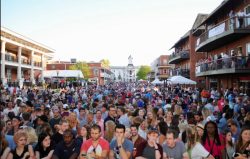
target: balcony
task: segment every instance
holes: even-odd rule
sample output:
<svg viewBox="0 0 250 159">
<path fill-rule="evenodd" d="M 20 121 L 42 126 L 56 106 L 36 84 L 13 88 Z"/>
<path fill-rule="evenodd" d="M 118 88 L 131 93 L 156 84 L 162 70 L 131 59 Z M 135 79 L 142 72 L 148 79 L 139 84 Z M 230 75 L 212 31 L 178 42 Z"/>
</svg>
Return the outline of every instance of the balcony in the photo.
<svg viewBox="0 0 250 159">
<path fill-rule="evenodd" d="M 225 74 L 235 74 L 239 73 L 244 74 L 250 74 L 250 57 L 244 56 L 235 56 L 233 57 L 225 58 L 214 60 L 210 62 L 204 62 L 196 65 L 196 75 L 197 77 L 204 76 L 220 75 Z"/>
<path fill-rule="evenodd" d="M 21 60 L 21 64 L 27 65 L 31 65 L 31 61 L 28 59 L 22 58 Z"/>
<path fill-rule="evenodd" d="M 240 27 L 238 17 L 236 17 L 230 18 L 216 25 L 209 29 L 205 32 L 197 39 L 196 44 L 196 52 L 208 52 L 229 43 L 248 35 L 249 35 L 250 31 L 250 16 L 246 16 L 248 17 L 243 17 L 243 22 L 241 26 Z"/>
<path fill-rule="evenodd" d="M 6 54 L 5 56 L 5 60 L 11 62 L 17 63 L 18 62 L 18 58 L 15 56 Z"/>
<path fill-rule="evenodd" d="M 188 69 L 173 69 L 175 70 L 171 70 L 172 74 L 172 76 L 182 76 L 188 78 L 190 78 L 190 70 Z"/>
<path fill-rule="evenodd" d="M 167 64 L 157 64 L 157 66 L 159 69 L 164 68 L 171 68 L 171 66 Z"/>
<path fill-rule="evenodd" d="M 34 67 L 42 67 L 42 62 L 40 62 L 34 61 L 33 63 Z"/>
<path fill-rule="evenodd" d="M 171 54 L 169 60 L 169 64 L 175 64 L 179 63 L 179 62 L 184 60 L 189 59 L 189 50 L 182 50 L 184 51 L 180 51 L 176 53 Z"/>
<path fill-rule="evenodd" d="M 159 79 L 165 79 L 169 77 L 169 74 L 165 73 L 158 73 L 155 75 L 157 75 Z"/>
</svg>

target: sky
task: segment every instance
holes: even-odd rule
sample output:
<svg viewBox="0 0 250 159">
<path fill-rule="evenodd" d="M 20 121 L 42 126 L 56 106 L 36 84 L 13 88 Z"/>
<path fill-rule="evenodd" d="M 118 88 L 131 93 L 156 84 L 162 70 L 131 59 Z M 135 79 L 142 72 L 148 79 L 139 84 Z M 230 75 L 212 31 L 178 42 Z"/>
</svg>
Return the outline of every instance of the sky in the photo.
<svg viewBox="0 0 250 159">
<path fill-rule="evenodd" d="M 128 64 L 128 58 L 130 54 L 133 58 L 133 62 L 135 66 L 144 65 L 150 65 L 158 56 L 171 54 L 173 50 L 169 50 L 192 26 L 198 13 L 203 13 L 210 14 L 223 0 L 1 0 L 1 25 L 11 30 L 30 38 L 55 50 L 54 56 L 53 60 L 64 60 L 68 61 L 72 58 L 76 58 L 79 61 L 93 61 L 97 62 L 103 59 L 109 59 L 111 65 L 116 66 L 124 66 Z"/>
</svg>

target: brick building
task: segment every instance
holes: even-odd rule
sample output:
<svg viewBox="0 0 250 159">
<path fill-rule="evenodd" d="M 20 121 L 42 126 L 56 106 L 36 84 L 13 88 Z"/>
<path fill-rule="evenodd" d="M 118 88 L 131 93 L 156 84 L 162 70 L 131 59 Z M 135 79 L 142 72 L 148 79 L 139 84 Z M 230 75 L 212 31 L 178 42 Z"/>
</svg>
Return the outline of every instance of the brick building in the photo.
<svg viewBox="0 0 250 159">
<path fill-rule="evenodd" d="M 205 30 L 199 37 L 196 41 L 196 47 L 195 49 L 198 55 L 201 52 L 205 52 L 206 59 L 202 60 L 197 63 L 196 72 L 197 77 L 206 77 L 206 86 L 209 88 L 213 87 L 219 89 L 233 88 L 237 88 L 242 93 L 247 93 L 249 96 L 250 90 L 250 0 L 224 0 L 213 12 L 209 14 L 207 18 L 202 22 L 201 26 L 205 26 Z"/>
<path fill-rule="evenodd" d="M 175 48 L 174 49 L 174 52 L 170 55 L 169 60 L 169 64 L 174 64 L 175 66 L 174 68 L 170 70 L 170 76 L 174 76 L 179 75 L 188 78 L 197 82 L 197 86 L 200 87 L 204 87 L 205 85 L 205 78 L 197 78 L 195 75 L 195 71 L 196 65 L 195 67 L 196 62 L 205 57 L 205 55 L 203 54 L 197 54 L 195 51 L 195 43 L 197 39 L 202 32 L 204 32 L 205 27 L 203 26 L 199 26 L 203 20 L 207 19 L 207 14 L 198 14 L 192 27 L 188 32 L 175 43 L 171 49 Z"/>
<path fill-rule="evenodd" d="M 170 77 L 170 73 L 169 75 L 171 68 L 172 70 L 174 65 L 169 64 L 169 55 L 162 55 L 160 56 L 154 60 L 152 64 L 151 65 L 152 70 L 148 75 L 148 80 L 151 81 L 152 81 L 157 78 L 158 79 L 162 81 L 167 80 L 168 77 Z"/>
</svg>

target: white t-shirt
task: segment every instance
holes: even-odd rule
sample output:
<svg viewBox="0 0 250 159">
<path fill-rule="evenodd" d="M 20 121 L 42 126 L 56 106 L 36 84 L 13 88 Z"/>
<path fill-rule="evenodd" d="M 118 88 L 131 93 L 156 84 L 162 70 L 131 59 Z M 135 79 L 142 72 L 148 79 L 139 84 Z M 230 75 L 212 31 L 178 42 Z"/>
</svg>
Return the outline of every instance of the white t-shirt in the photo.
<svg viewBox="0 0 250 159">
<path fill-rule="evenodd" d="M 209 153 L 198 141 L 195 146 L 193 148 L 191 152 L 191 158 L 194 159 L 203 159 L 201 158 L 206 157 L 210 154 Z"/>
</svg>

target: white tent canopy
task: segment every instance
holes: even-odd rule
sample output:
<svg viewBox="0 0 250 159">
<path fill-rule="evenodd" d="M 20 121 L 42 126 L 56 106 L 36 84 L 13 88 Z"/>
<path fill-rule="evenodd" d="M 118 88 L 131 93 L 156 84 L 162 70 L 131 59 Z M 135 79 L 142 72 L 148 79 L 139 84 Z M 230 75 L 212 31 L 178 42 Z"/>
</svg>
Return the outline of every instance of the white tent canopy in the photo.
<svg viewBox="0 0 250 159">
<path fill-rule="evenodd" d="M 46 78 L 61 77 L 69 78 L 70 77 L 80 78 L 84 78 L 83 73 L 79 70 L 47 70 L 45 71 L 44 72 L 44 77 Z"/>
<path fill-rule="evenodd" d="M 195 81 L 188 79 L 182 76 L 172 76 L 174 77 L 170 77 L 168 80 L 168 84 L 189 84 L 193 85 L 197 84 Z"/>
<path fill-rule="evenodd" d="M 160 79 L 156 79 L 150 83 L 155 84 L 163 84 L 163 81 L 158 80 Z"/>
</svg>

